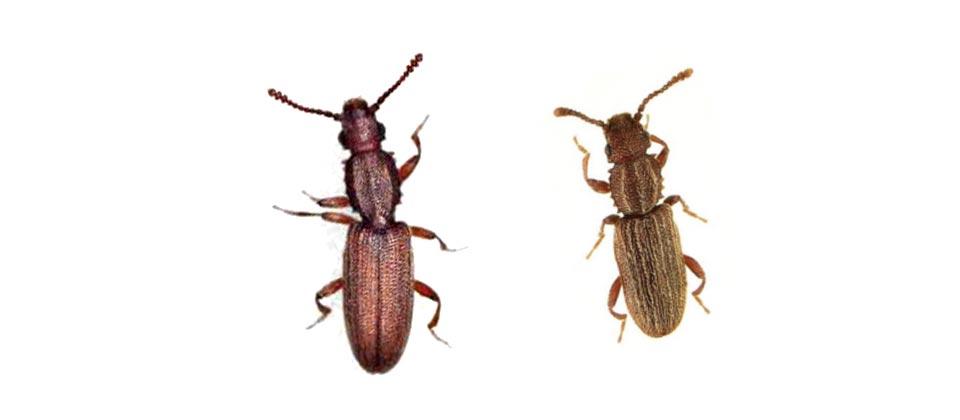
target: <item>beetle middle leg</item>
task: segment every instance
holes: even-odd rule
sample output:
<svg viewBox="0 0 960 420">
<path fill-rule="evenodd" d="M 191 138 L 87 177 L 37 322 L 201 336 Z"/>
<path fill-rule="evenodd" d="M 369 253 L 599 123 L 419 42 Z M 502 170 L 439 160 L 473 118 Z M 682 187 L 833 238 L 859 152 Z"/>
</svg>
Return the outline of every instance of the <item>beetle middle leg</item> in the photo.
<svg viewBox="0 0 960 420">
<path fill-rule="evenodd" d="M 627 314 L 617 312 L 613 309 L 619 299 L 622 283 L 621 278 L 619 275 L 611 285 L 608 298 L 608 309 L 613 317 L 620 321 L 620 332 L 618 338 L 618 342 L 619 344 L 622 340 L 626 323 Z"/>
<path fill-rule="evenodd" d="M 597 240 L 593 247 L 587 255 L 585 259 L 589 259 L 592 256 L 593 252 L 597 249 L 605 237 L 605 233 L 604 231 L 605 225 L 616 225 L 619 221 L 621 217 L 615 214 L 611 214 L 603 219 L 601 223 Z"/>
<path fill-rule="evenodd" d="M 583 178 L 590 188 L 599 193 L 605 194 L 610 192 L 610 184 L 605 181 L 589 178 L 588 172 L 590 153 L 585 147 L 581 145 L 576 137 L 573 137 L 574 142 L 578 148 L 584 155 L 582 163 Z"/>
<path fill-rule="evenodd" d="M 439 321 L 441 306 L 441 302 L 437 293 L 429 286 L 415 279 L 413 286 L 415 291 L 422 296 L 436 302 L 437 306 L 434 316 L 428 324 L 428 328 L 433 337 L 449 347 L 449 343 L 444 340 L 437 335 L 434 330 Z"/>
<path fill-rule="evenodd" d="M 344 285 L 343 278 L 339 278 L 326 285 L 316 293 L 315 300 L 317 307 L 321 314 L 315 322 L 305 328 L 310 329 L 324 320 L 332 310 L 330 308 L 321 303 L 321 299 L 332 295 L 341 290 Z"/>
<path fill-rule="evenodd" d="M 664 203 L 671 206 L 677 203 L 677 202 L 681 203 L 684 212 L 693 217 L 707 224 L 707 219 L 700 216 L 694 212 L 690 209 L 682 198 L 678 195 L 672 195 L 664 198 Z"/>
<path fill-rule="evenodd" d="M 705 272 L 698 262 L 693 258 L 687 255 L 683 255 L 684 262 L 687 268 L 689 268 L 701 281 L 701 283 L 691 294 L 706 313 L 710 315 L 710 310 L 705 306 L 699 296 L 705 286 Z"/>
<path fill-rule="evenodd" d="M 401 184 L 410 176 L 417 166 L 421 156 L 422 151 L 419 136 L 419 132 L 429 117 L 429 114 L 417 127 L 411 137 L 417 149 L 417 153 L 406 161 L 401 167 L 399 171 L 399 177 Z"/>
<path fill-rule="evenodd" d="M 349 198 L 346 196 L 338 196 L 323 198 L 316 197 L 312 195 L 305 191 L 300 191 L 305 195 L 321 207 L 330 208 L 344 208 L 350 206 Z"/>
<path fill-rule="evenodd" d="M 453 249 L 449 248 L 446 244 L 440 237 L 430 230 L 421 227 L 415 226 L 409 226 L 409 228 L 411 235 L 419 238 L 431 240 L 434 239 L 438 240 L 440 246 L 443 251 L 454 252 L 460 249 Z"/>
</svg>

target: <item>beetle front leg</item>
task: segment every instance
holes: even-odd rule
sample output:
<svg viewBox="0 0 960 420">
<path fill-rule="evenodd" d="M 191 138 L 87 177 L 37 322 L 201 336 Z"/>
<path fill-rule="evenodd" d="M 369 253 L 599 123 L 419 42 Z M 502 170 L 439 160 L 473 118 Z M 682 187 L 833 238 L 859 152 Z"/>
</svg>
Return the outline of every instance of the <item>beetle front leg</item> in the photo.
<svg viewBox="0 0 960 420">
<path fill-rule="evenodd" d="M 415 226 L 409 226 L 409 228 L 411 235 L 419 238 L 431 240 L 434 239 L 438 240 L 440 246 L 443 251 L 454 252 L 460 249 L 450 249 L 440 237 L 430 230 L 421 227 Z"/>
<path fill-rule="evenodd" d="M 707 224 L 707 219 L 700 216 L 691 210 L 690 209 L 682 198 L 678 195 L 672 195 L 664 198 L 664 203 L 671 206 L 677 203 L 677 202 L 681 203 L 684 212 L 693 217 Z"/>
<path fill-rule="evenodd" d="M 422 152 L 420 140 L 418 134 L 421 129 L 429 117 L 429 114 L 417 127 L 411 137 L 417 149 L 417 153 L 406 161 L 400 168 L 399 173 L 400 183 L 403 183 L 413 172 L 419 162 Z"/>
<path fill-rule="evenodd" d="M 300 191 L 305 195 L 321 207 L 330 208 L 344 208 L 350 206 L 349 198 L 346 196 L 339 196 L 323 198 L 319 198 L 312 195 L 305 191 Z"/>
<path fill-rule="evenodd" d="M 698 303 L 707 314 L 710 314 L 710 310 L 706 308 L 699 296 L 705 286 L 705 272 L 698 262 L 693 258 L 687 255 L 683 256 L 685 265 L 701 280 L 701 284 L 692 293 L 692 295 Z"/>
<path fill-rule="evenodd" d="M 415 280 L 413 286 L 415 291 L 422 296 L 436 302 L 437 306 L 434 316 L 428 324 L 428 328 L 433 337 L 439 341 L 450 347 L 449 343 L 438 336 L 434 330 L 439 321 L 441 306 L 441 302 L 437 293 L 429 286 L 419 281 Z"/>
<path fill-rule="evenodd" d="M 608 309 L 613 317 L 620 321 L 620 332 L 618 338 L 618 343 L 621 342 L 625 327 L 627 315 L 625 314 L 614 311 L 614 307 L 617 303 L 621 290 L 622 283 L 620 275 L 618 276 L 611 285 L 608 298 Z"/>
<path fill-rule="evenodd" d="M 321 299 L 332 295 L 342 289 L 344 282 L 342 278 L 339 278 L 326 285 L 316 293 L 315 300 L 317 307 L 321 314 L 315 322 L 305 328 L 310 329 L 324 320 L 328 316 L 331 311 L 331 309 L 321 303 Z"/>
<path fill-rule="evenodd" d="M 592 256 L 593 252 L 597 249 L 605 237 L 605 233 L 604 231 L 605 225 L 615 225 L 620 221 L 620 216 L 615 214 L 611 214 L 603 219 L 600 226 L 598 238 L 595 244 L 586 257 L 587 260 Z"/>
<path fill-rule="evenodd" d="M 669 148 L 667 144 L 661 139 L 654 135 L 650 134 L 649 139 L 653 142 L 659 144 L 663 147 L 656 157 L 660 167 L 663 168 L 667 160 L 669 153 Z M 648 118 L 649 121 L 649 115 Z"/>
<path fill-rule="evenodd" d="M 588 174 L 588 170 L 590 154 L 588 150 L 579 143 L 578 139 L 575 136 L 573 139 L 577 147 L 584 155 L 582 162 L 583 177 L 590 188 L 599 193 L 605 194 L 610 192 L 610 184 L 605 181 L 589 178 Z"/>
</svg>

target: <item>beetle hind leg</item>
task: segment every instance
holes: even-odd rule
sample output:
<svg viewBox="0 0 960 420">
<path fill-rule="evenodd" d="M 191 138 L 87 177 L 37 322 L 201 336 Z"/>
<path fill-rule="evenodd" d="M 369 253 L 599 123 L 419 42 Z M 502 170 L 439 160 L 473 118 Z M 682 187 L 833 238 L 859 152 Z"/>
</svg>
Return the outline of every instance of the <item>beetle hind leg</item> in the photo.
<svg viewBox="0 0 960 420">
<path fill-rule="evenodd" d="M 332 310 L 326 306 L 320 300 L 334 294 L 344 287 L 344 282 L 342 278 L 339 278 L 326 285 L 316 293 L 315 300 L 317 307 L 321 314 L 315 322 L 306 327 L 309 330 L 324 320 Z"/>
<path fill-rule="evenodd" d="M 617 342 L 622 342 L 622 338 L 624 333 L 627 315 L 625 314 L 614 311 L 614 307 L 618 301 L 621 290 L 622 282 L 620 275 L 614 281 L 611 286 L 608 298 L 608 309 L 611 315 L 616 319 L 620 321 L 620 330 Z"/>
<path fill-rule="evenodd" d="M 699 296 L 705 286 L 705 272 L 698 262 L 690 256 L 685 255 L 683 256 L 685 265 L 701 280 L 701 283 L 691 294 L 706 313 L 710 315 L 710 311 L 703 303 Z"/>
<path fill-rule="evenodd" d="M 413 286 L 415 291 L 422 296 L 431 300 L 437 303 L 437 307 L 434 316 L 428 324 L 428 329 L 435 339 L 450 347 L 449 343 L 437 335 L 434 330 L 439 321 L 441 306 L 441 302 L 438 294 L 429 286 L 419 281 L 415 280 Z"/>
</svg>

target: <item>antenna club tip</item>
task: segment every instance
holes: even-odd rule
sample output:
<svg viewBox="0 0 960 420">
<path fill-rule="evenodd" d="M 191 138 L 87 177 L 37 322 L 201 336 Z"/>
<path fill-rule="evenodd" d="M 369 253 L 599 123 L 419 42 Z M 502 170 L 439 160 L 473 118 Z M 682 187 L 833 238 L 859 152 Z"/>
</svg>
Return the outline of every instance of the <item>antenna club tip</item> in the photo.
<svg viewBox="0 0 960 420">
<path fill-rule="evenodd" d="M 562 107 L 557 107 L 553 112 L 554 116 L 559 117 L 565 116 L 569 114 L 567 109 Z"/>
<path fill-rule="evenodd" d="M 268 90 L 268 95 L 274 98 L 278 98 L 281 96 L 280 92 L 272 88 Z"/>
<path fill-rule="evenodd" d="M 687 78 L 693 75 L 693 70 L 692 68 L 688 68 L 684 70 L 680 73 L 680 77 Z"/>
<path fill-rule="evenodd" d="M 423 60 L 423 56 L 422 53 L 417 53 L 415 56 L 413 61 L 417 63 L 421 62 Z"/>
</svg>

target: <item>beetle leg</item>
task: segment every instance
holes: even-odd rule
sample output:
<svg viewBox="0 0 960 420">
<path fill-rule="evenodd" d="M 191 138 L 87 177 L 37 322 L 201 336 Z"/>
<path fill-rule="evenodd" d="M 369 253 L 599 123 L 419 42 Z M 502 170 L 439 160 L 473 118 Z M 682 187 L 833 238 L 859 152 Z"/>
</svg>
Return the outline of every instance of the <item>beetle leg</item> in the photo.
<svg viewBox="0 0 960 420">
<path fill-rule="evenodd" d="M 315 322 L 306 327 L 309 330 L 324 320 L 328 316 L 331 311 L 331 309 L 321 303 L 321 299 L 329 296 L 339 291 L 344 286 L 344 282 L 342 278 L 339 278 L 326 285 L 316 293 L 315 300 L 317 307 L 321 314 Z"/>
<path fill-rule="evenodd" d="M 593 252 L 597 249 L 605 237 L 604 229 L 606 225 L 615 225 L 620 221 L 620 216 L 613 214 L 604 218 L 601 223 L 599 231 L 599 236 L 595 244 L 586 257 L 587 260 L 592 256 Z"/>
<path fill-rule="evenodd" d="M 665 165 L 666 161 L 669 154 L 669 148 L 667 144 L 661 139 L 654 135 L 650 134 L 649 139 L 653 142 L 659 144 L 663 147 L 656 157 L 656 159 L 662 169 Z M 649 121 L 649 114 L 648 116 L 648 123 Z"/>
<path fill-rule="evenodd" d="M 622 283 L 620 275 L 614 281 L 611 286 L 608 298 L 608 309 L 613 317 L 620 321 L 620 332 L 618 338 L 618 342 L 619 344 L 622 340 L 626 322 L 626 314 L 621 313 L 614 311 L 614 307 L 618 301 L 621 290 Z"/>
<path fill-rule="evenodd" d="M 441 302 L 437 293 L 429 286 L 419 281 L 415 280 L 413 286 L 415 291 L 422 296 L 436 302 L 437 306 L 434 316 L 428 324 L 428 328 L 433 337 L 439 341 L 450 347 L 449 343 L 448 343 L 437 335 L 434 330 L 439 321 Z"/>
<path fill-rule="evenodd" d="M 273 206 L 274 209 L 278 210 L 290 215 L 302 217 L 316 217 L 318 216 L 329 222 L 349 225 L 352 224 L 360 222 L 349 215 L 335 212 L 325 212 L 319 213 L 298 211 L 294 211 L 281 208 L 277 206 Z"/>
<path fill-rule="evenodd" d="M 412 173 L 415 169 L 420 159 L 422 151 L 419 136 L 418 134 L 421 129 L 429 117 L 429 114 L 418 126 L 411 136 L 411 138 L 417 149 L 417 154 L 408 159 L 402 166 L 399 171 L 399 175 L 400 183 L 403 183 Z"/>
<path fill-rule="evenodd" d="M 590 188 L 599 193 L 610 193 L 610 184 L 605 181 L 589 178 L 588 174 L 588 170 L 590 154 L 588 150 L 579 143 L 578 139 L 575 136 L 573 139 L 577 147 L 584 155 L 582 162 L 583 177 Z"/>
<path fill-rule="evenodd" d="M 690 256 L 685 255 L 683 256 L 685 265 L 701 280 L 701 284 L 691 294 L 707 314 L 711 313 L 708 308 L 707 309 L 698 295 L 703 291 L 705 284 L 705 278 L 706 276 L 704 271 L 698 262 Z"/>
<path fill-rule="evenodd" d="M 348 225 L 359 223 L 359 220 L 345 214 L 334 212 L 325 212 L 320 215 L 324 220 L 329 222 Z"/>
<path fill-rule="evenodd" d="M 682 198 L 678 195 L 672 195 L 664 198 L 664 203 L 671 206 L 679 202 L 681 203 L 684 212 L 693 217 L 707 224 L 707 219 L 700 216 L 691 210 L 690 209 Z"/>
<path fill-rule="evenodd" d="M 345 196 L 339 196 L 323 198 L 320 198 L 313 196 L 305 191 L 302 191 L 302 193 L 313 201 L 318 205 L 322 207 L 331 208 L 344 208 L 350 206 L 349 198 Z"/>
<path fill-rule="evenodd" d="M 410 234 L 416 237 L 430 240 L 435 239 L 439 241 L 441 249 L 444 251 L 454 252 L 463 249 L 452 249 L 447 246 L 444 241 L 440 238 L 433 232 L 427 229 L 421 227 L 415 226 L 409 226 Z"/>
</svg>

